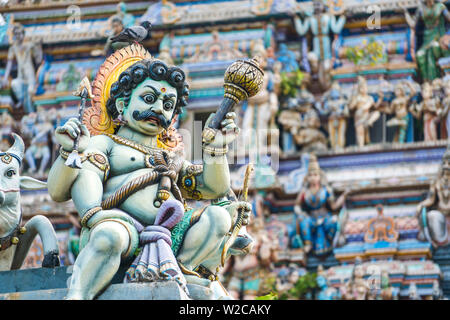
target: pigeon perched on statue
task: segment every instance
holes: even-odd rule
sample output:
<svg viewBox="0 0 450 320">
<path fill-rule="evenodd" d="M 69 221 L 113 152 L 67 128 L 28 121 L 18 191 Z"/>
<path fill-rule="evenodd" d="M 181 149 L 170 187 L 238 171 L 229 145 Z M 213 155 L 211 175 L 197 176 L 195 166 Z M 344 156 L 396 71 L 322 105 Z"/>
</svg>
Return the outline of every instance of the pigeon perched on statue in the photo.
<svg viewBox="0 0 450 320">
<path fill-rule="evenodd" d="M 143 21 L 140 25 L 134 26 L 129 27 L 125 29 L 118 35 L 110 39 L 113 42 L 128 42 L 129 44 L 136 43 L 140 43 L 145 40 L 150 38 L 151 33 L 150 31 L 152 27 L 151 23 L 148 21 Z"/>
</svg>

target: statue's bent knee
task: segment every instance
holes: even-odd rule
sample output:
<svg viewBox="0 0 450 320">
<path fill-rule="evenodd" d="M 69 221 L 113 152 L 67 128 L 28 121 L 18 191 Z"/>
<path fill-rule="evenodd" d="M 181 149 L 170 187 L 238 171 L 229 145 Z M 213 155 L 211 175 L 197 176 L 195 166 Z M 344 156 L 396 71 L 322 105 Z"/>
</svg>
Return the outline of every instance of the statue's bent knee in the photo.
<svg viewBox="0 0 450 320">
<path fill-rule="evenodd" d="M 113 252 L 118 254 L 121 253 L 122 258 L 127 258 L 133 254 L 137 248 L 139 243 L 139 239 L 138 234 L 134 226 L 130 224 L 130 223 L 119 218 L 106 218 L 108 219 L 101 220 L 94 224 L 90 230 L 83 228 L 84 230 L 80 243 L 86 242 L 91 243 L 95 249 L 101 252 Z"/>
<path fill-rule="evenodd" d="M 214 224 L 210 227 L 213 227 L 217 235 L 223 235 L 225 234 L 230 230 L 231 226 L 231 220 L 229 212 L 224 208 L 219 206 L 209 206 L 206 210 L 204 214 L 208 216 L 210 220 Z"/>
<path fill-rule="evenodd" d="M 433 210 L 427 213 L 428 226 L 430 230 L 431 236 L 435 241 L 439 242 L 443 242 L 446 240 L 447 236 L 446 219 L 444 215 L 440 212 L 436 210 Z"/>
</svg>

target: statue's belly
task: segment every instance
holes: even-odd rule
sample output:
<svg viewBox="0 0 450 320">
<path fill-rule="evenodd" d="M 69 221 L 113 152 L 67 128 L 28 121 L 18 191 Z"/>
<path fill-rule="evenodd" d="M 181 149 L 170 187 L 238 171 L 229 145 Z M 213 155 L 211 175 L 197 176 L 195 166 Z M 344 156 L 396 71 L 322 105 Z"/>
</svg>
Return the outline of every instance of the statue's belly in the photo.
<svg viewBox="0 0 450 320">
<path fill-rule="evenodd" d="M 154 206 L 153 201 L 155 200 L 158 187 L 158 182 L 155 182 L 127 197 L 127 198 L 120 206 L 120 208 L 144 225 L 152 225 L 154 222 L 159 209 Z M 137 170 L 131 173 L 113 177 L 108 180 L 105 187 L 104 199 L 111 195 L 121 187 L 136 178 L 153 171 L 154 169 L 146 168 Z M 169 199 L 175 199 L 171 193 Z"/>
</svg>

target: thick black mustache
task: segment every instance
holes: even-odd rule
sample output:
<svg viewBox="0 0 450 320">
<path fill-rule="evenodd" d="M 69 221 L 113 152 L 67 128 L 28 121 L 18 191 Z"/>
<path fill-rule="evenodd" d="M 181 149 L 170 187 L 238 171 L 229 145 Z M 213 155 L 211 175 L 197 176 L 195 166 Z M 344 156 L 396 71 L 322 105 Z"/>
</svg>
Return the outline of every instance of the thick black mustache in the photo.
<svg viewBox="0 0 450 320">
<path fill-rule="evenodd" d="M 133 118 L 137 121 L 147 120 L 151 117 L 152 117 L 156 118 L 161 126 L 166 129 L 168 128 L 171 122 L 171 121 L 166 119 L 162 114 L 157 114 L 150 109 L 141 112 L 137 111 L 137 110 L 132 113 Z"/>
</svg>

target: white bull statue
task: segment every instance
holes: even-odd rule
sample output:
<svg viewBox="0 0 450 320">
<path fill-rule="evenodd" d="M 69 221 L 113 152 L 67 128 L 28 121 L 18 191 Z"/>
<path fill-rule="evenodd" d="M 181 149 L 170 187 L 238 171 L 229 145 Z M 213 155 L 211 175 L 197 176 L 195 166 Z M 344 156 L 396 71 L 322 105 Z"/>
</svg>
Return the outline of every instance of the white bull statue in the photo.
<svg viewBox="0 0 450 320">
<path fill-rule="evenodd" d="M 24 143 L 20 136 L 13 133 L 15 143 L 5 152 L 0 152 L 0 271 L 5 271 L 13 269 L 20 269 L 32 243 L 38 233 L 42 241 L 44 252 L 44 259 L 42 263 L 42 267 L 52 268 L 60 265 L 59 252 L 56 235 L 52 225 L 46 217 L 39 215 L 34 216 L 23 226 L 21 226 L 22 218 L 22 214 L 20 200 L 20 189 L 37 190 L 46 188 L 46 183 L 27 176 L 20 176 L 19 172 L 25 149 Z"/>
</svg>

